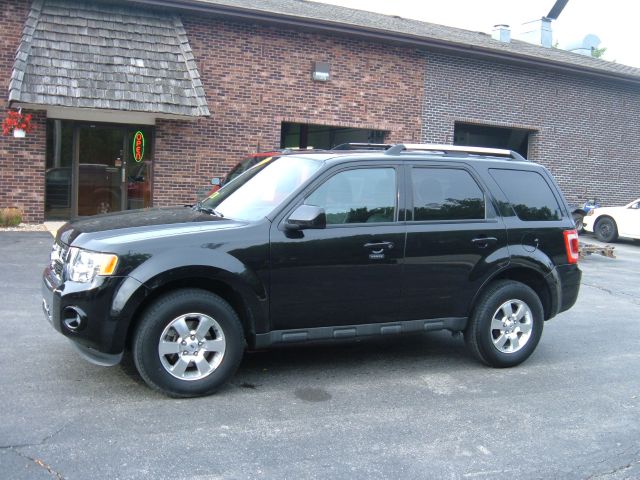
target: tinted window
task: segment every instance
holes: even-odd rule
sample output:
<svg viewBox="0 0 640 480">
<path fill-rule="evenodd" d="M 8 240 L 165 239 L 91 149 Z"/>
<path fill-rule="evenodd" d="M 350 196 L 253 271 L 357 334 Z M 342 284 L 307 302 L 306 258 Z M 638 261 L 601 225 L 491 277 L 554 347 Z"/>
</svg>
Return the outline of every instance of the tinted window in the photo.
<svg viewBox="0 0 640 480">
<path fill-rule="evenodd" d="M 500 186 L 520 219 L 524 221 L 547 221 L 560 220 L 562 216 L 560 207 L 549 185 L 539 173 L 530 171 L 491 169 L 490 173 Z"/>
<path fill-rule="evenodd" d="M 396 174 L 393 168 L 376 168 L 366 169 L 362 168 L 340 172 L 330 178 L 306 199 L 305 204 L 318 206 L 325 209 L 328 224 L 387 222 L 394 221 L 396 208 Z"/>
<path fill-rule="evenodd" d="M 483 193 L 475 181 L 468 172 L 459 169 L 415 168 L 412 170 L 413 200 L 414 204 L 413 219 L 417 221 L 434 220 L 458 220 L 485 219 L 485 202 Z"/>
</svg>

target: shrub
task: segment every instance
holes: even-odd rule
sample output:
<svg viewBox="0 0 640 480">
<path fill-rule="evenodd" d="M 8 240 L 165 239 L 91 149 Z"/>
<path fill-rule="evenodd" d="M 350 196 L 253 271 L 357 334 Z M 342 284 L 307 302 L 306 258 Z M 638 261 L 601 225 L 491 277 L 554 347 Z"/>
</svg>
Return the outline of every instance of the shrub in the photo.
<svg viewBox="0 0 640 480">
<path fill-rule="evenodd" d="M 0 209 L 0 226 L 5 227 L 11 227 L 18 226 L 22 221 L 22 211 L 17 208 L 10 207 Z"/>
</svg>

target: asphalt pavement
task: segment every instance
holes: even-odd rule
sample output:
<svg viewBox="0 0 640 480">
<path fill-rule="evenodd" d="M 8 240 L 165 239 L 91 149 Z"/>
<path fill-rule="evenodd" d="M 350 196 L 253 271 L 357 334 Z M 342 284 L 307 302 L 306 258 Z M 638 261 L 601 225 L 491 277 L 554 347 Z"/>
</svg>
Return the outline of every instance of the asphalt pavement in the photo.
<svg viewBox="0 0 640 480">
<path fill-rule="evenodd" d="M 492 369 L 479 364 L 465 351 L 463 338 L 437 333 L 339 345 L 289 348 L 247 354 L 233 382 L 214 396 L 184 400 L 169 399 L 148 389 L 130 367 L 99 368 L 81 360 L 66 339 L 52 329 L 41 312 L 40 275 L 48 259 L 52 238 L 48 233 L 0 232 L 0 324 L 5 332 L 0 348 L 0 478 L 21 479 L 314 479 L 426 479 L 640 479 L 640 249 L 640 241 L 616 243 L 617 260 L 593 255 L 580 262 L 585 276 L 577 306 L 547 323 L 538 349 L 526 363 L 513 369 Z"/>
</svg>

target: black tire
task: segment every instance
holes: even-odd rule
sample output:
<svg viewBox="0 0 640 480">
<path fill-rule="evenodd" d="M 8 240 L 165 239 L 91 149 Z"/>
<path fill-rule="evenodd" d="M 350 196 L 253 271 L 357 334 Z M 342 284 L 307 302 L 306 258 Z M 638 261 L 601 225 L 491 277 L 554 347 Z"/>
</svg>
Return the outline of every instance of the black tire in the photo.
<svg viewBox="0 0 640 480">
<path fill-rule="evenodd" d="M 598 219 L 594 227 L 594 232 L 597 239 L 601 241 L 606 243 L 611 242 L 615 242 L 618 237 L 617 225 L 613 219 L 609 217 L 605 217 Z"/>
<path fill-rule="evenodd" d="M 541 337 L 544 324 L 544 316 L 542 304 L 537 294 L 529 287 L 519 282 L 508 280 L 500 280 L 490 285 L 480 296 L 464 333 L 465 341 L 471 353 L 482 362 L 491 366 L 501 368 L 516 366 L 526 360 L 534 351 Z M 501 337 L 501 331 L 492 328 L 492 320 L 501 318 L 501 307 L 507 304 L 511 307 L 521 304 L 528 308 L 528 317 L 523 319 L 523 323 L 513 322 L 515 330 Z M 512 340 L 506 340 L 502 347 L 506 350 L 513 346 L 514 351 L 510 352 L 501 351 L 495 342 L 513 335 L 519 338 Z M 524 342 L 523 333 L 518 330 L 526 324 L 530 326 L 529 335 Z M 523 340 L 523 344 L 517 351 L 513 345 Z"/>
<path fill-rule="evenodd" d="M 583 219 L 584 218 L 584 214 L 576 212 L 572 214 L 572 215 L 575 225 L 577 233 L 583 233 L 584 228 Z"/>
<path fill-rule="evenodd" d="M 184 289 L 171 292 L 156 300 L 144 313 L 135 331 L 132 344 L 132 352 L 136 368 L 143 379 L 151 388 L 173 397 L 194 397 L 213 393 L 234 375 L 242 359 L 245 345 L 243 329 L 237 314 L 229 304 L 220 297 L 207 291 L 195 289 Z M 187 335 L 183 338 L 178 332 L 170 327 L 180 320 L 185 325 L 197 325 L 201 318 L 214 321 L 216 335 L 212 337 L 213 330 L 207 329 L 208 338 L 202 341 L 221 341 L 224 346 L 224 351 L 214 353 L 207 351 L 205 347 L 198 347 L 197 339 L 193 341 L 194 336 Z M 201 348 L 202 353 L 185 351 L 184 357 L 181 352 L 167 354 L 161 358 L 159 351 L 161 339 L 166 339 L 169 334 L 176 339 L 166 343 L 177 346 L 179 350 L 190 348 Z M 205 356 L 205 361 L 217 365 L 202 378 L 197 378 L 201 375 L 199 366 L 196 365 L 197 355 Z M 180 378 L 169 372 L 168 366 L 172 360 L 188 365 Z M 182 347 L 183 342 L 189 342 L 188 346 Z M 192 379 L 185 376 L 189 374 L 193 374 Z"/>
</svg>

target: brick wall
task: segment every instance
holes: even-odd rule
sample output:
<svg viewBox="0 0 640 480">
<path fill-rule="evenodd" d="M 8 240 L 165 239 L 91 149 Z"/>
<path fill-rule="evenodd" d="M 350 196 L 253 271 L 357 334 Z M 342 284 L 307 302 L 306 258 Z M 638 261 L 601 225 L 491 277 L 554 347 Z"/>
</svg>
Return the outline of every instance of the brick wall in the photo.
<svg viewBox="0 0 640 480">
<path fill-rule="evenodd" d="M 22 209 L 24 213 L 23 220 L 27 222 L 41 222 L 44 217 L 44 179 L 46 136 L 45 128 L 46 120 L 43 112 L 29 112 L 34 114 L 33 122 L 34 130 L 23 139 L 0 135 L 0 207 L 17 207 Z M 0 104 L 0 121 L 6 117 L 8 88 L 16 52 L 21 39 L 24 22 L 29 12 L 30 2 L 26 0 L 0 0 L 0 66 Z"/>
<path fill-rule="evenodd" d="M 532 129 L 529 145 L 529 158 L 545 165 L 552 171 L 570 202 L 582 202 L 588 198 L 597 197 L 606 205 L 623 205 L 640 196 L 640 87 L 535 69 L 432 53 L 428 53 L 425 84 L 424 121 L 422 128 L 422 141 L 448 144 L 453 141 L 454 125 L 456 121 Z"/>
<path fill-rule="evenodd" d="M 640 88 L 606 81 L 429 52 L 325 34 L 285 30 L 270 26 L 226 21 L 207 15 L 183 15 L 183 20 L 205 88 L 212 116 L 191 122 L 158 119 L 155 134 L 154 183 L 154 206 L 193 202 L 197 189 L 206 187 L 211 177 L 223 174 L 248 153 L 278 148 L 282 121 L 383 130 L 388 131 L 387 141 L 451 143 L 456 121 L 531 129 L 529 157 L 550 167 L 571 202 L 597 196 L 606 204 L 622 204 L 640 196 L 637 185 L 640 179 Z M 35 131 L 26 138 L 0 137 L 0 207 L 15 206 L 22 208 L 29 223 L 44 220 L 45 113 L 34 114 Z M 11 69 L 29 7 L 29 0 L 0 0 L 0 86 L 5 93 L 0 100 L 0 111 L 4 118 Z M 331 66 L 331 82 L 312 82 L 311 69 L 314 61 L 328 61 Z"/>
<path fill-rule="evenodd" d="M 212 176 L 225 173 L 248 153 L 280 147 L 281 122 L 286 121 L 383 130 L 388 131 L 387 141 L 417 141 L 420 134 L 424 65 L 424 55 L 414 49 L 391 46 L 320 34 L 286 31 L 272 27 L 222 21 L 213 17 L 184 15 L 183 21 L 201 76 L 212 116 L 192 123 L 177 121 L 157 121 L 154 178 L 154 205 L 165 205 L 192 201 L 196 186 L 205 186 Z M 314 61 L 328 61 L 331 66 L 331 80 L 325 83 L 312 81 L 311 74 Z"/>
</svg>

